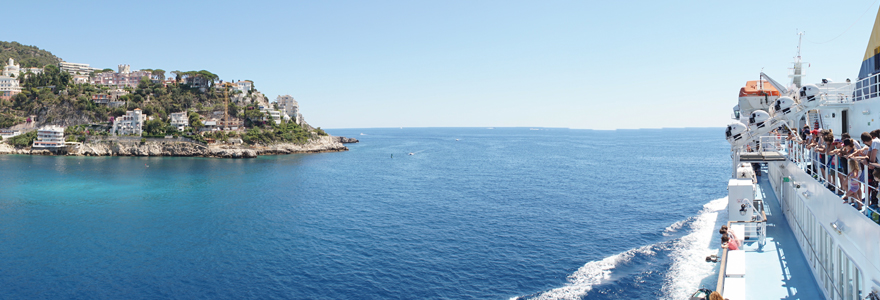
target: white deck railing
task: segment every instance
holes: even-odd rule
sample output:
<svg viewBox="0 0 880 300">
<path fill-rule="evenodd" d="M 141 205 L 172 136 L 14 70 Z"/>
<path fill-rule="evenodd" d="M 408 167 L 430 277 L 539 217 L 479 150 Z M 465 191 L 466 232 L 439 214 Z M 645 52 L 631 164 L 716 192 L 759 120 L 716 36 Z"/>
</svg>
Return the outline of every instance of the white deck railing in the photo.
<svg viewBox="0 0 880 300">
<path fill-rule="evenodd" d="M 838 155 L 830 155 L 827 151 L 821 153 L 812 149 L 806 149 L 805 145 L 789 140 L 781 140 L 784 150 L 765 150 L 768 151 L 779 151 L 784 153 L 788 159 L 793 162 L 800 168 L 809 174 L 812 174 L 814 179 L 821 183 L 826 185 L 832 191 L 848 202 L 857 204 L 857 209 L 869 218 L 875 213 L 879 213 L 877 207 L 870 207 L 866 205 L 864 200 L 869 198 L 869 196 L 878 192 L 878 186 L 869 186 L 869 176 L 872 176 L 865 164 L 859 163 L 861 171 L 859 178 L 856 178 L 860 185 L 855 197 L 849 197 L 849 199 L 844 199 L 847 193 L 849 186 L 849 181 L 848 174 L 844 174 L 839 170 L 838 163 L 844 163 L 849 164 L 849 160 L 844 157 L 843 159 Z M 762 136 L 761 141 L 762 149 L 766 142 L 768 148 L 776 149 L 775 145 L 780 137 L 767 137 L 767 141 Z"/>
</svg>

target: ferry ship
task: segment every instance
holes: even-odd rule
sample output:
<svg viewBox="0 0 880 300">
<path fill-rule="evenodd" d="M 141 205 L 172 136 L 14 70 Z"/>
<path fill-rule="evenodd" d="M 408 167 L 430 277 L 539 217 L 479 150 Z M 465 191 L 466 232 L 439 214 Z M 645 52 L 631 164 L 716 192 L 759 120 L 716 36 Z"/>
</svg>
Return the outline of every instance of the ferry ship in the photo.
<svg viewBox="0 0 880 300">
<path fill-rule="evenodd" d="M 727 128 L 725 134 L 731 145 L 732 173 L 728 185 L 727 226 L 735 239 L 742 239 L 737 250 L 725 244 L 717 257 L 718 266 L 716 276 L 703 281 L 704 286 L 730 300 L 751 299 L 880 299 L 880 211 L 874 198 L 878 189 L 865 160 L 855 159 L 860 172 L 846 175 L 850 159 L 829 152 L 846 133 L 865 147 L 871 147 L 861 141 L 861 134 L 880 128 L 880 10 L 878 12 L 857 80 L 837 83 L 827 80 L 814 84 L 801 84 L 804 77 L 799 47 L 791 73 L 791 83 L 786 87 L 762 72 L 758 80 L 748 81 L 739 94 L 739 102 L 734 108 L 733 121 Z M 832 131 L 834 142 L 811 147 L 812 141 L 804 140 L 819 131 Z M 698 292 L 693 299 L 708 298 L 709 290 L 704 290 L 701 297 Z M 716 256 L 710 256 L 706 261 L 716 261 Z"/>
</svg>

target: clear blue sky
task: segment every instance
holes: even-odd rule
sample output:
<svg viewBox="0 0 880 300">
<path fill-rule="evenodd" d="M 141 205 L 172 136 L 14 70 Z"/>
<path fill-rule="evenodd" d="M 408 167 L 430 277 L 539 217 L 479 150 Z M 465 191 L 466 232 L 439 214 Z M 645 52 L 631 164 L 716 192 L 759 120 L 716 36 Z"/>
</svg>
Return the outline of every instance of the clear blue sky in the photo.
<svg viewBox="0 0 880 300">
<path fill-rule="evenodd" d="M 779 81 L 788 83 L 787 69 L 796 51 L 798 30 L 806 32 L 802 55 L 810 65 L 807 82 L 828 78 L 838 81 L 856 77 L 878 8 L 877 0 L 845 2 L 825 1 L 448 1 L 121 1 L 28 1 L 4 2 L 5 27 L 1 39 L 44 48 L 67 61 L 115 69 L 117 64 L 130 64 L 132 69 L 209 70 L 225 80 L 249 79 L 272 100 L 281 93 L 296 97 L 308 123 L 325 128 L 392 127 L 540 126 L 600 129 L 678 127 L 721 127 L 727 124 L 740 87 L 748 80 L 755 80 L 761 69 Z"/>
</svg>

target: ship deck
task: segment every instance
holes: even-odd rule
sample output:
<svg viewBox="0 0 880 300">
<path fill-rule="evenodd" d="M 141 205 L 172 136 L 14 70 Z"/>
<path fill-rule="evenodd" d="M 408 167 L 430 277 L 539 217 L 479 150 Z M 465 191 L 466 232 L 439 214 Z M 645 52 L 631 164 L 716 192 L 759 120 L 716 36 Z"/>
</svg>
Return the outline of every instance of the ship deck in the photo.
<svg viewBox="0 0 880 300">
<path fill-rule="evenodd" d="M 765 211 L 767 218 L 767 237 L 763 246 L 756 242 L 744 242 L 746 272 L 745 299 L 819 299 L 823 297 L 806 260 L 799 248 L 798 243 L 783 214 L 778 200 L 772 188 L 766 173 L 762 171 L 758 186 L 758 195 L 763 198 Z"/>
</svg>

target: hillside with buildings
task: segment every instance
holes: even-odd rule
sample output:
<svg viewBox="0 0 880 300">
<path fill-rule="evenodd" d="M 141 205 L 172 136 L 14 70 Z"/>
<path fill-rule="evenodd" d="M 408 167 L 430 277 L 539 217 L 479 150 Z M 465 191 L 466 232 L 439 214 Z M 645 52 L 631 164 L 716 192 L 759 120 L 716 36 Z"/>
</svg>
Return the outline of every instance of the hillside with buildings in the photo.
<svg viewBox="0 0 880 300">
<path fill-rule="evenodd" d="M 8 144 L 21 148 L 25 147 L 46 148 L 34 132 L 39 128 L 61 128 L 64 141 L 56 146 L 67 148 L 84 143 L 111 139 L 139 137 L 144 138 L 179 138 L 196 143 L 245 147 L 267 147 L 277 144 L 306 145 L 327 134 L 319 128 L 314 128 L 305 122 L 297 101 L 291 95 L 279 95 L 273 100 L 258 90 L 252 80 L 225 81 L 211 71 L 167 71 L 160 69 L 133 69 L 127 64 L 119 64 L 116 70 L 92 67 L 88 64 L 57 61 L 38 67 L 25 67 L 13 57 L 5 59 L 0 80 L 0 135 Z M 25 54 L 18 57 L 32 64 L 37 57 L 44 58 L 52 53 L 38 49 L 29 57 Z"/>
</svg>

